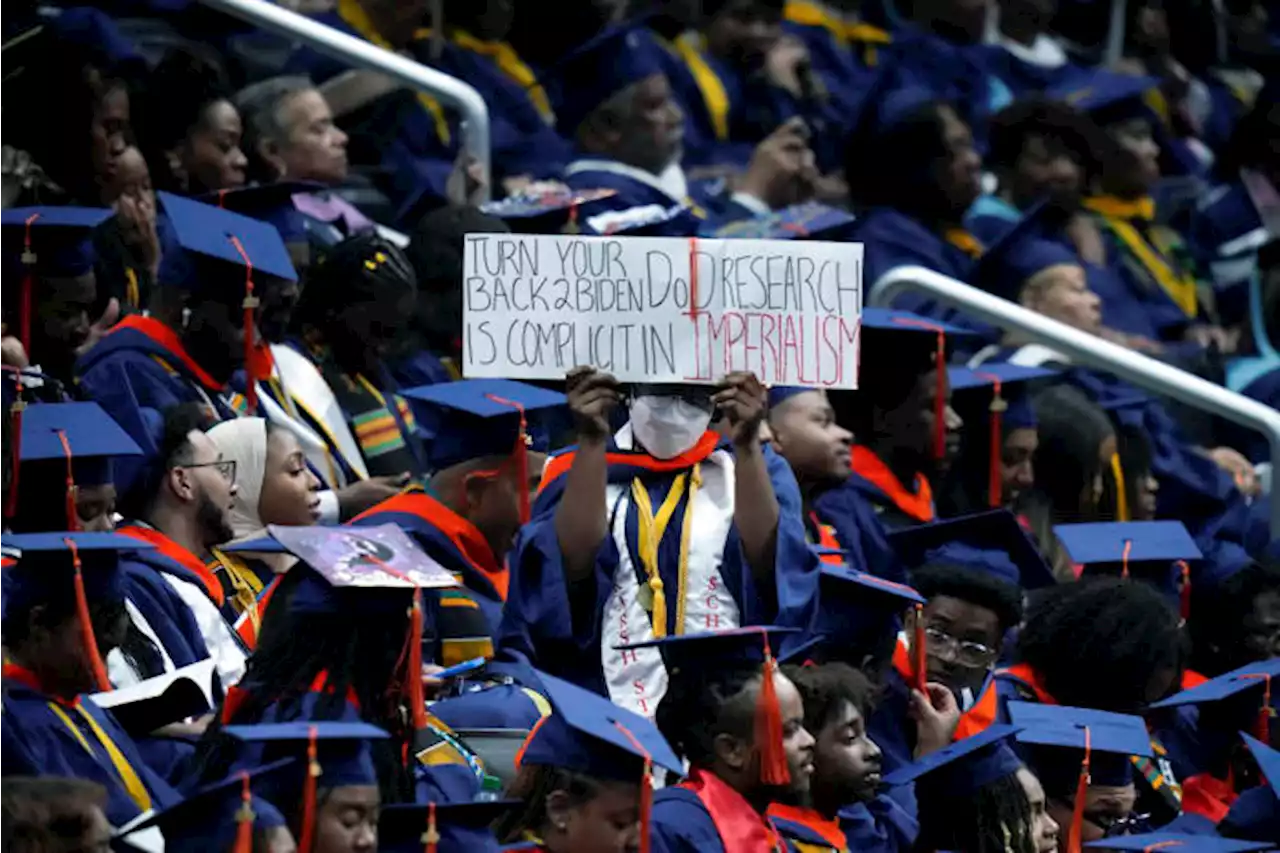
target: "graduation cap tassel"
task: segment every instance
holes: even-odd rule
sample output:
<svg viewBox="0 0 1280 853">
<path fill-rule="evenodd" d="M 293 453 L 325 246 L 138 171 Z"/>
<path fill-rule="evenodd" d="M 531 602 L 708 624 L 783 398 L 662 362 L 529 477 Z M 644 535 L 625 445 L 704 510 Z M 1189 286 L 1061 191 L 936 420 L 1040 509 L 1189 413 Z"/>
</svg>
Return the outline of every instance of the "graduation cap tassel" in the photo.
<svg viewBox="0 0 1280 853">
<path fill-rule="evenodd" d="M 255 295 L 252 261 L 238 237 L 228 234 L 228 238 L 241 257 L 246 269 L 245 295 L 242 303 L 246 381 L 245 395 L 247 414 L 252 415 L 257 411 L 257 381 L 261 378 L 258 374 L 257 365 L 260 360 L 257 355 L 254 337 L 255 319 L 255 312 L 261 302 Z"/>
<path fill-rule="evenodd" d="M 1082 853 L 1082 834 L 1084 815 L 1090 778 L 1091 748 L 1091 733 L 1089 727 L 1084 726 L 1084 754 L 1076 789 L 1071 822 L 1068 831 L 1066 842 L 1066 853 Z"/>
<path fill-rule="evenodd" d="M 1264 683 L 1264 690 L 1263 703 L 1256 722 L 1256 738 L 1265 744 L 1270 744 L 1270 719 L 1272 715 L 1271 692 L 1271 677 L 1268 673 L 1262 676 Z"/>
<path fill-rule="evenodd" d="M 989 408 L 990 423 L 989 434 L 989 506 L 994 509 L 1001 507 L 1003 503 L 1001 462 L 1003 438 L 1003 414 L 1008 408 L 1008 404 L 1002 395 L 1002 383 L 999 377 L 990 374 L 978 373 L 980 377 L 992 380 L 994 385 L 992 398 Z"/>
<path fill-rule="evenodd" d="M 934 444 L 934 453 L 935 459 L 940 461 L 944 459 L 946 454 L 946 426 L 945 419 L 947 403 L 946 398 L 946 384 L 947 380 L 946 363 L 945 333 L 940 327 L 937 332 L 937 342 L 935 354 L 935 364 L 936 382 L 934 408 L 935 425 Z"/>
<path fill-rule="evenodd" d="M 1177 564 L 1179 568 L 1181 581 L 1179 590 L 1180 614 L 1184 621 L 1190 618 L 1192 586 L 1189 563 L 1184 560 L 1178 560 Z"/>
<path fill-rule="evenodd" d="M 772 654 L 767 634 L 764 634 L 764 661 L 761 686 L 755 714 L 755 740 L 758 745 L 760 757 L 760 782 L 767 785 L 787 785 L 790 781 L 790 774 L 784 750 L 781 711 L 774 678 L 777 668 L 776 662 Z"/>
<path fill-rule="evenodd" d="M 528 468 L 528 448 L 530 441 L 527 431 L 527 420 L 524 406 L 520 403 L 503 398 L 493 394 L 486 394 L 487 399 L 513 408 L 519 413 L 519 423 L 516 441 L 513 451 L 513 459 L 516 469 L 519 516 L 522 525 L 529 523 L 531 516 L 531 509 L 528 485 L 529 481 Z"/>
<path fill-rule="evenodd" d="M 427 717 L 422 676 L 422 652 L 423 618 L 421 603 L 421 591 L 415 583 L 413 594 L 414 598 L 410 613 L 410 646 L 407 666 L 409 683 L 408 690 L 412 719 L 415 731 L 425 729 L 427 725 Z"/>
<path fill-rule="evenodd" d="M 1116 521 L 1127 522 L 1131 520 L 1127 500 L 1126 486 L 1122 463 L 1118 453 L 1113 453 L 1110 460 L 1110 465 L 1116 489 Z"/>
<path fill-rule="evenodd" d="M 5 365 L 6 370 L 12 369 L 15 375 L 15 397 L 10 409 L 10 434 L 11 470 L 10 490 L 4 509 L 4 516 L 9 519 L 15 514 L 19 489 L 21 454 L 22 418 L 26 403 L 22 399 L 23 388 L 21 371 Z"/>
<path fill-rule="evenodd" d="M 306 775 L 304 779 L 302 799 L 302 812 L 297 841 L 297 853 L 311 853 L 313 846 L 317 804 L 317 788 L 322 769 L 318 761 L 317 726 L 308 726 L 307 761 Z"/>
<path fill-rule="evenodd" d="M 31 326 L 34 296 L 34 273 L 37 257 L 32 248 L 32 226 L 42 214 L 34 213 L 25 220 L 24 228 L 23 249 L 21 260 L 24 269 L 20 296 L 19 338 L 29 360 L 32 356 L 31 347 Z"/>
<path fill-rule="evenodd" d="M 432 802 L 428 804 L 428 821 L 426 830 L 421 837 L 424 853 L 438 853 L 438 847 L 440 840 L 440 834 L 438 830 L 436 811 L 436 803 Z"/>
<path fill-rule="evenodd" d="M 242 772 L 241 804 L 236 814 L 237 827 L 235 841 L 233 849 L 234 853 L 253 853 L 253 824 L 255 816 L 252 807 L 252 799 L 250 787 L 250 775 L 246 772 Z"/>
<path fill-rule="evenodd" d="M 57 434 L 62 446 L 66 463 L 66 486 L 65 509 L 67 525 L 66 529 L 70 531 L 80 531 L 80 526 L 77 505 L 78 491 L 74 481 L 73 456 L 69 443 L 64 430 L 57 430 Z"/>
<path fill-rule="evenodd" d="M 615 720 L 614 725 L 621 731 L 631 744 L 634 749 L 643 759 L 643 776 L 641 780 L 640 823 L 639 853 L 650 853 L 651 847 L 651 832 L 650 819 L 653 797 L 653 767 L 651 755 L 634 734 L 621 723 Z"/>
<path fill-rule="evenodd" d="M 916 604 L 914 612 L 913 653 L 913 686 L 922 693 L 926 693 L 927 681 L 927 642 L 925 630 L 925 621 L 922 604 Z"/>
<path fill-rule="evenodd" d="M 83 576 L 82 565 L 77 546 L 72 539 L 64 537 L 64 541 L 71 553 L 74 570 L 73 584 L 76 608 L 84 648 L 89 660 L 96 688 L 100 692 L 110 691 L 113 687 L 108 679 L 105 666 L 100 655 L 94 633 Z"/>
<path fill-rule="evenodd" d="M 1121 562 L 1122 573 L 1121 574 L 1122 579 L 1129 579 L 1130 573 L 1129 562 L 1133 544 L 1131 539 L 1124 540 Z"/>
</svg>

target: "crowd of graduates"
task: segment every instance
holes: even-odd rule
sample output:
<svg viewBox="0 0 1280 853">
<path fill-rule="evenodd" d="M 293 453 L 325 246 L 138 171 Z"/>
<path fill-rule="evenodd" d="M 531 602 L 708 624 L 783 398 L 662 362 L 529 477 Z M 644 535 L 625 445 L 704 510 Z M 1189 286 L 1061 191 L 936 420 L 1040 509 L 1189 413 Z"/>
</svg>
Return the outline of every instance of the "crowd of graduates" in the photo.
<svg viewBox="0 0 1280 853">
<path fill-rule="evenodd" d="M 1280 847 L 1280 543 L 1270 526 L 1273 474 L 1265 438 L 941 303 L 908 293 L 861 312 L 857 390 L 765 385 L 751 372 L 731 372 L 713 385 L 626 383 L 590 364 L 538 383 L 462 377 L 464 235 L 514 233 L 822 240 L 862 244 L 865 293 L 900 266 L 929 269 L 1273 407 L 1280 406 L 1280 17 L 1260 0 L 285 0 L 280 5 L 469 83 L 489 108 L 491 171 L 466 148 L 463 118 L 442 101 L 187 0 L 110 0 L 83 7 L 7 3 L 4 22 L 3 243 L 3 694 L 0 799 L 5 853 L 131 850 L 195 853 L 542 850 L 551 853 L 1252 851 Z"/>
</svg>

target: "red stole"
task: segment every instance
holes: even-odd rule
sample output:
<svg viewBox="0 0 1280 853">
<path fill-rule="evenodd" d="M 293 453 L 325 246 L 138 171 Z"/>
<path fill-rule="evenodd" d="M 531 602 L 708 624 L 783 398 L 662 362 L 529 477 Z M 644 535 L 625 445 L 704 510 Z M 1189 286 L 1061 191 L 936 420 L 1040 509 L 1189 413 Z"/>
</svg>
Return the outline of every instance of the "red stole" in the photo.
<svg viewBox="0 0 1280 853">
<path fill-rule="evenodd" d="M 1030 689 L 1040 703 L 1048 705 L 1055 705 L 1059 704 L 1045 688 L 1039 674 L 1029 664 L 1021 663 L 1008 668 L 997 670 L 997 675 L 1008 675 L 1020 682 Z"/>
<path fill-rule="evenodd" d="M 823 838 L 831 847 L 838 851 L 845 851 L 849 849 L 846 835 L 840 827 L 838 820 L 826 818 L 813 809 L 774 803 L 768 809 L 769 816 L 804 826 Z"/>
<path fill-rule="evenodd" d="M 20 683 L 48 699 L 66 707 L 76 707 L 80 701 L 80 695 L 68 699 L 52 694 L 43 686 L 34 672 L 22 666 L 12 663 L 4 663 L 0 672 L 0 676 L 6 679 L 11 679 Z"/>
<path fill-rule="evenodd" d="M 727 853 L 778 853 L 783 847 L 776 833 L 763 816 L 740 794 L 713 774 L 698 767 L 692 767 L 686 781 L 679 786 L 694 792 L 711 817 Z"/>
<path fill-rule="evenodd" d="M 972 706 L 961 714 L 960 720 L 953 739 L 957 741 L 979 734 L 995 723 L 999 712 L 998 696 L 994 676 L 987 679 L 981 694 Z"/>
<path fill-rule="evenodd" d="M 225 594 L 220 582 L 210 569 L 195 555 L 159 531 L 153 528 L 136 525 L 128 525 L 119 528 L 114 532 L 153 544 L 159 553 L 179 564 L 196 576 L 210 597 L 219 608 L 223 606 L 225 599 Z"/>
<path fill-rule="evenodd" d="M 683 471 L 704 460 L 713 453 L 723 439 L 718 433 L 708 430 L 703 434 L 694 447 L 684 453 L 670 459 L 658 459 L 642 452 L 634 451 L 606 452 L 606 466 L 616 465 L 631 466 L 661 473 L 677 472 Z M 544 469 L 539 491 L 552 481 L 566 473 L 571 466 L 575 455 L 574 450 L 550 458 Z"/>
<path fill-rule="evenodd" d="M 162 347 L 189 372 L 207 391 L 220 392 L 224 389 L 224 383 L 217 382 L 202 368 L 198 365 L 185 349 L 177 334 L 165 324 L 154 318 L 140 315 L 131 315 L 118 322 L 108 334 L 125 329 L 132 329 L 149 338 Z"/>
<path fill-rule="evenodd" d="M 1182 810 L 1187 813 L 1197 814 L 1207 818 L 1216 824 L 1226 816 L 1238 795 L 1231 780 L 1221 780 L 1208 773 L 1204 773 L 1182 780 Z"/>
<path fill-rule="evenodd" d="M 922 523 L 932 523 L 935 519 L 931 485 L 923 474 L 917 473 L 914 492 L 908 491 L 884 462 L 869 449 L 859 444 L 852 448 L 851 461 L 854 472 L 881 490 L 899 510 L 911 518 Z"/>
<path fill-rule="evenodd" d="M 816 512 L 809 511 L 809 519 L 818 537 L 817 543 L 820 547 L 837 550 L 842 550 L 834 529 L 831 525 L 823 524 Z M 824 554 L 819 558 L 823 562 L 833 564 L 844 564 L 844 558 L 839 554 Z"/>
</svg>

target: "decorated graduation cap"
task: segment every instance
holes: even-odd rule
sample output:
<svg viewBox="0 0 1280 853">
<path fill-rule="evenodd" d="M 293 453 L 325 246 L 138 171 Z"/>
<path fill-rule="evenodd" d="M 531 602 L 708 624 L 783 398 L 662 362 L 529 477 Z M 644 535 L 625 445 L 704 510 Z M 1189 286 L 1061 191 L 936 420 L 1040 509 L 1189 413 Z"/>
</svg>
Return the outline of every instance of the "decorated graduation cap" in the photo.
<svg viewBox="0 0 1280 853">
<path fill-rule="evenodd" d="M 79 518 L 76 511 L 76 491 L 78 486 L 96 486 L 112 482 L 112 461 L 117 456 L 141 456 L 141 448 L 96 402 L 41 403 L 25 408 L 22 413 L 18 440 L 14 442 L 20 461 L 32 463 L 60 459 L 65 463 L 65 490 L 66 530 L 79 530 Z M 16 493 L 19 478 L 15 477 L 11 492 Z"/>
<path fill-rule="evenodd" d="M 988 505 L 994 508 L 1003 506 L 1004 502 L 1001 461 L 1006 430 L 1033 429 L 1039 424 L 1026 392 L 1026 383 L 1057 375 L 1057 371 L 1048 368 L 1016 365 L 1009 363 L 989 363 L 976 368 L 950 367 L 947 372 L 956 409 L 970 409 L 969 400 L 988 399 L 981 389 L 991 389 L 986 408 L 988 424 Z M 967 425 L 971 420 L 961 410 L 961 416 Z"/>
<path fill-rule="evenodd" d="M 166 849 L 188 853 L 253 853 L 254 832 L 284 826 L 286 820 L 267 800 L 254 796 L 251 786 L 271 779 L 298 762 L 291 758 L 285 758 L 241 771 L 198 789 L 169 807 L 123 829 L 111 842 L 115 850 L 147 850 L 138 836 L 145 830 L 156 826 L 163 832 Z"/>
<path fill-rule="evenodd" d="M 972 736 L 961 739 L 914 762 L 900 767 L 884 776 L 882 781 L 887 785 L 896 787 L 927 778 L 949 791 L 962 795 L 972 793 L 997 780 L 1016 772 L 1023 764 L 1009 744 L 1010 740 L 1022 730 L 1016 725 L 997 723 Z"/>
<path fill-rule="evenodd" d="M 225 189 L 205 194 L 198 199 L 204 203 L 262 221 L 275 227 L 280 237 L 286 244 L 306 241 L 308 236 L 307 218 L 298 208 L 294 201 L 294 195 L 325 190 L 324 185 L 314 182 L 292 181 L 280 181 L 231 189 Z"/>
<path fill-rule="evenodd" d="M 119 566 L 120 553 L 152 549 L 152 545 L 130 537 L 112 533 L 84 532 L 6 534 L 4 545 L 16 556 L 16 564 L 5 570 L 3 578 L 4 619 L 16 609 L 23 610 L 60 596 L 69 586 L 73 593 L 82 642 L 90 660 L 97 690 L 111 690 L 95 637 L 89 609 L 94 602 L 123 602 L 126 596 L 124 575 Z"/>
<path fill-rule="evenodd" d="M 1177 602 L 1183 619 L 1189 616 L 1191 589 L 1190 562 L 1202 559 L 1203 555 L 1182 522 L 1174 520 L 1152 521 L 1106 522 L 1056 525 L 1054 531 L 1071 560 L 1082 567 L 1082 572 L 1094 574 L 1108 573 L 1128 577 L 1132 574 L 1138 578 L 1152 583 Z"/>
<path fill-rule="evenodd" d="M 663 656 L 671 679 L 697 679 L 729 671 L 759 668 L 762 677 L 755 715 L 755 742 L 760 753 L 760 781 L 765 784 L 784 785 L 789 783 L 790 775 L 784 750 L 781 711 L 774 681 L 778 665 L 772 650 L 800 633 L 797 629 L 768 626 L 749 626 L 725 630 L 676 635 L 614 648 L 620 651 L 644 648 L 658 648 Z"/>
<path fill-rule="evenodd" d="M 1164 831 L 1106 838 L 1085 843 L 1083 847 L 1094 850 L 1131 851 L 1135 853 L 1153 853 L 1157 851 L 1164 853 L 1246 853 L 1250 851 L 1271 849 L 1272 843 L 1225 838 L 1215 835 L 1196 835 Z"/>
<path fill-rule="evenodd" d="M 268 525 L 269 540 L 258 539 L 240 544 L 243 550 L 260 552 L 287 551 L 303 561 L 290 570 L 299 576 L 288 603 L 289 613 L 306 616 L 331 616 L 356 613 L 373 616 L 408 613 L 409 625 L 401 658 L 400 682 L 417 730 L 426 728 L 427 720 L 421 675 L 423 623 L 420 589 L 457 586 L 455 578 L 435 560 L 423 552 L 397 525 L 388 524 L 368 527 L 299 527 Z"/>
<path fill-rule="evenodd" d="M 653 75 L 663 73 L 656 44 L 644 28 L 633 22 L 608 28 L 573 50 L 549 69 L 548 76 L 555 81 L 557 127 L 564 136 L 572 138 L 583 121 L 618 92 Z"/>
<path fill-rule="evenodd" d="M 21 273 L 17 326 L 16 333 L 30 357 L 37 357 L 31 350 L 31 325 L 35 307 L 37 278 L 74 278 L 92 272 L 95 259 L 91 239 L 92 230 L 115 214 L 110 209 L 78 207 L 24 207 L 4 210 L 0 215 L 5 256 L 5 273 Z"/>
<path fill-rule="evenodd" d="M 463 802 L 430 802 L 422 804 L 384 806 L 380 811 L 378 848 L 381 853 L 498 853 L 501 849 L 489 828 L 493 822 L 521 803 L 517 799 Z"/>
<path fill-rule="evenodd" d="M 377 786 L 378 779 L 370 747 L 370 741 L 388 739 L 388 733 L 377 727 L 360 721 L 295 721 L 291 722 L 224 726 L 223 732 L 241 742 L 260 746 L 262 758 L 290 757 L 295 772 L 275 776 L 264 795 L 282 808 L 294 803 L 300 804 L 298 851 L 308 853 L 313 849 L 318 789 L 351 786 Z"/>
<path fill-rule="evenodd" d="M 944 458 L 946 451 L 946 405 L 948 342 L 956 336 L 967 336 L 972 333 L 959 327 L 906 311 L 881 308 L 865 307 L 861 319 L 861 344 L 863 355 L 859 362 L 861 371 L 890 369 L 897 371 L 921 373 L 931 368 L 936 372 L 934 455 L 938 459 Z"/>
<path fill-rule="evenodd" d="M 1193 705 L 1223 701 L 1255 691 L 1260 699 L 1259 709 L 1254 727 L 1256 736 L 1264 742 L 1270 742 L 1271 720 L 1276 714 L 1272 697 L 1272 680 L 1280 677 L 1280 657 L 1250 663 L 1156 702 L 1149 706 L 1153 709 Z"/>
<path fill-rule="evenodd" d="M 256 409 L 256 379 L 263 378 L 264 368 L 258 355 L 254 331 L 255 313 L 260 303 L 256 288 L 264 275 L 287 281 L 297 281 L 297 275 L 281 235 L 272 225 L 231 211 L 165 192 L 158 192 L 158 196 L 170 227 L 166 229 L 170 245 L 164 246 L 163 257 L 157 278 L 160 285 L 220 296 L 244 290 L 240 305 L 243 311 L 245 366 L 249 374 L 246 396 L 250 414 Z"/>
<path fill-rule="evenodd" d="M 815 238 L 838 239 L 856 219 L 853 215 L 844 210 L 815 202 L 808 202 L 787 207 L 764 216 L 731 222 L 712 229 L 706 236 L 717 238 L 763 239 L 790 240 Z"/>
<path fill-rule="evenodd" d="M 648 853 L 650 846 L 650 815 L 653 791 L 652 769 L 655 764 L 677 774 L 683 774 L 682 762 L 653 723 L 643 717 L 620 707 L 605 698 L 550 675 L 538 674 L 553 711 L 534 725 L 516 758 L 516 766 L 541 765 L 562 768 L 602 780 L 636 782 L 641 786 L 640 822 L 641 826 L 640 853 Z"/>
<path fill-rule="evenodd" d="M 988 574 L 1013 585 L 1035 590 L 1056 583 L 1049 565 L 1017 518 L 1007 509 L 995 509 L 891 531 L 888 539 L 907 566 L 918 567 L 930 563 L 941 563 Z"/>
<path fill-rule="evenodd" d="M 546 430 L 530 428 L 530 416 L 565 404 L 567 398 L 561 393 L 508 379 L 470 379 L 403 390 L 400 395 L 435 406 L 442 418 L 430 449 L 431 464 L 438 470 L 466 461 L 487 456 L 510 456 L 516 466 L 516 475 L 520 483 L 528 482 L 527 451 L 531 449 L 546 451 Z M 530 516 L 527 489 L 519 489 L 521 496 L 521 519 L 526 522 Z"/>
<path fill-rule="evenodd" d="M 614 189 L 573 189 L 565 187 L 534 192 L 520 192 L 495 201 L 488 202 L 479 207 L 482 213 L 499 218 L 518 228 L 520 233 L 581 233 L 579 219 L 583 208 L 591 209 L 595 202 L 617 195 Z"/>
</svg>

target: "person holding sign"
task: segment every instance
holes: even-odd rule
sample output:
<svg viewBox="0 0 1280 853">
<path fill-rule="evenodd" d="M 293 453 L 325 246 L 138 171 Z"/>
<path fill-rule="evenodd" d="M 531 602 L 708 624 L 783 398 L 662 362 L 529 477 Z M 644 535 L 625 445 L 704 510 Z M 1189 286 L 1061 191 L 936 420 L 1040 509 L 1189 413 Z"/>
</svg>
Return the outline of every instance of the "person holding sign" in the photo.
<svg viewBox="0 0 1280 853">
<path fill-rule="evenodd" d="M 652 717 L 669 681 L 662 654 L 653 647 L 619 651 L 615 646 L 760 622 L 807 629 L 814 618 L 819 574 L 816 558 L 805 542 L 798 489 L 785 463 L 759 441 L 767 400 L 765 389 L 753 374 L 736 371 L 714 387 L 688 385 L 632 386 L 629 403 L 630 420 L 610 439 L 610 416 L 625 392 L 612 375 L 591 367 L 578 367 L 567 376 L 568 403 L 576 422 L 579 445 L 549 460 L 532 517 L 518 544 L 499 647 L 557 676 L 608 696 L 625 708 Z M 729 441 L 707 428 L 717 411 L 727 419 Z"/>
</svg>

